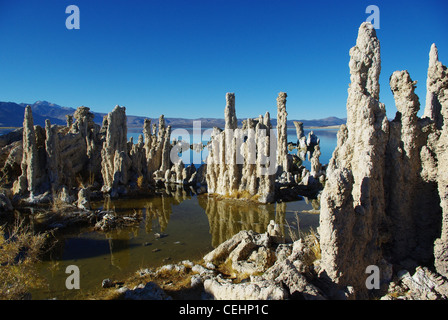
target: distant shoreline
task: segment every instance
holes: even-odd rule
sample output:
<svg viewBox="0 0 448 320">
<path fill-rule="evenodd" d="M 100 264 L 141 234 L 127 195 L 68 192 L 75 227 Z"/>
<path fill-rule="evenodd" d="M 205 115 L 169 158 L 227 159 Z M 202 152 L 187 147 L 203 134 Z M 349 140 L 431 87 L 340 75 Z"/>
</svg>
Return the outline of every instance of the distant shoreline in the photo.
<svg viewBox="0 0 448 320">
<path fill-rule="evenodd" d="M 340 125 L 334 125 L 330 126 L 305 126 L 304 129 L 339 129 L 340 127 Z M 13 130 L 23 128 L 21 127 L 6 126 L 4 127 L 0 127 L 0 131 L 3 130 Z M 143 128 L 130 126 L 127 128 L 131 130 L 141 129 Z M 177 128 L 189 128 L 187 127 L 180 126 L 178 127 L 174 127 Z M 295 129 L 295 127 L 288 127 L 288 129 Z"/>
<path fill-rule="evenodd" d="M 330 126 L 306 126 L 303 128 L 308 129 L 339 129 L 341 125 L 334 125 Z"/>
</svg>

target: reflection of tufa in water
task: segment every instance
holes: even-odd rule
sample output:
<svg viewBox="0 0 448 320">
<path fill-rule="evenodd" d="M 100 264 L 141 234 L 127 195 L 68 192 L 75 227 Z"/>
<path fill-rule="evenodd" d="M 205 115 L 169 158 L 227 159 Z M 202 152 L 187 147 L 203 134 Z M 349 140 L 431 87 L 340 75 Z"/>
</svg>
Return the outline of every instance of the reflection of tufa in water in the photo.
<svg viewBox="0 0 448 320">
<path fill-rule="evenodd" d="M 280 231 L 285 234 L 286 219 L 293 220 L 293 212 L 299 212 L 302 230 L 306 231 L 311 226 L 315 229 L 318 225 L 318 215 L 301 214 L 312 209 L 312 204 L 301 201 L 276 204 L 257 204 L 232 200 L 223 201 L 211 196 L 194 194 L 191 189 L 180 186 L 171 186 L 158 191 L 157 195 L 146 197 L 125 197 L 113 198 L 109 197 L 105 200 L 92 199 L 91 206 L 94 211 L 113 212 L 115 217 L 131 216 L 137 213 L 141 219 L 138 223 L 122 228 L 108 230 L 104 232 L 90 232 L 91 228 L 87 229 L 72 229 L 73 233 L 58 233 L 58 253 L 51 253 L 52 260 L 44 262 L 43 269 L 56 260 L 63 264 L 77 264 L 82 266 L 84 283 L 83 289 L 87 291 L 96 289 L 104 278 L 122 279 L 124 275 L 132 273 L 140 266 L 155 267 L 166 263 L 165 259 L 175 262 L 187 259 L 200 259 L 204 253 L 208 252 L 225 240 L 244 229 L 250 229 L 265 232 L 270 220 L 276 221 L 281 226 Z M 62 283 L 57 274 L 47 275 L 52 287 Z M 53 297 L 43 292 L 35 296 L 46 299 Z M 168 237 L 156 239 L 156 234 L 168 234 Z M 80 212 L 85 216 L 86 212 Z"/>
</svg>

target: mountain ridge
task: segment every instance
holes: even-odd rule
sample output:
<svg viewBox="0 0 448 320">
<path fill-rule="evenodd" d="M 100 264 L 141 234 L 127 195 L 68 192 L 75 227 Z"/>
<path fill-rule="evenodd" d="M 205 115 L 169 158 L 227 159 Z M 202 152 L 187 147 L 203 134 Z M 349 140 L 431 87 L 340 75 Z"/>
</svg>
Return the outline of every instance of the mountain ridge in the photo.
<svg viewBox="0 0 448 320">
<path fill-rule="evenodd" d="M 0 127 L 21 127 L 23 123 L 23 118 L 25 107 L 30 104 L 33 113 L 34 123 L 41 126 L 45 126 L 45 120 L 49 119 L 52 124 L 62 125 L 66 124 L 66 115 L 74 113 L 76 109 L 62 106 L 46 101 L 37 101 L 33 103 L 0 102 Z M 201 121 L 201 128 L 219 127 L 223 128 L 225 123 L 224 118 L 201 117 L 196 119 L 180 118 L 164 118 L 167 124 L 177 128 L 191 128 L 193 125 L 193 121 Z M 342 119 L 334 116 L 330 116 L 322 119 L 300 120 L 287 120 L 287 126 L 294 129 L 293 121 L 299 121 L 303 123 L 304 127 L 320 127 L 337 126 L 346 123 L 346 118 Z M 154 118 L 130 115 L 127 115 L 127 124 L 129 129 L 140 129 L 143 127 L 144 119 L 149 118 L 153 122 L 158 120 L 158 118 Z M 101 124 L 106 113 L 101 113 L 91 110 L 95 116 L 94 119 L 95 123 Z M 271 121 L 273 126 L 276 126 L 276 120 L 274 117 Z M 237 124 L 241 125 L 243 119 L 239 119 Z"/>
</svg>

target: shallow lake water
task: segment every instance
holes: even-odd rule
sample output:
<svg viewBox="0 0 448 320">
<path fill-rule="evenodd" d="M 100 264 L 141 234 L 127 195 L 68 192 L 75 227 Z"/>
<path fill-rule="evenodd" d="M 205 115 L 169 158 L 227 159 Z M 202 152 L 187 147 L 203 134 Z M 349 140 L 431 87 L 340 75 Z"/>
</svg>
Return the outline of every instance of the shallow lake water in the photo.
<svg viewBox="0 0 448 320">
<path fill-rule="evenodd" d="M 40 265 L 40 272 L 47 280 L 49 286 L 32 292 L 33 299 L 73 299 L 79 294 L 100 288 L 103 279 L 121 280 L 141 268 L 153 267 L 185 260 L 199 260 L 208 252 L 241 230 L 253 230 L 257 232 L 264 232 L 271 219 L 282 225 L 286 239 L 289 238 L 289 227 L 297 232 L 297 216 L 299 220 L 300 229 L 305 232 L 318 227 L 319 215 L 314 212 L 318 205 L 316 201 L 303 200 L 299 201 L 266 205 L 250 203 L 240 200 L 218 200 L 214 197 L 206 195 L 192 195 L 180 188 L 168 195 L 134 199 L 121 199 L 92 203 L 96 209 L 113 209 L 119 214 L 139 212 L 142 216 L 142 221 L 138 226 L 126 228 L 112 232 L 94 232 L 83 230 L 59 238 L 56 245 Z M 80 271 L 80 290 L 68 290 L 64 284 L 68 276 L 65 272 L 68 265 L 76 265 Z M 156 238 L 156 233 L 163 236 Z"/>
</svg>

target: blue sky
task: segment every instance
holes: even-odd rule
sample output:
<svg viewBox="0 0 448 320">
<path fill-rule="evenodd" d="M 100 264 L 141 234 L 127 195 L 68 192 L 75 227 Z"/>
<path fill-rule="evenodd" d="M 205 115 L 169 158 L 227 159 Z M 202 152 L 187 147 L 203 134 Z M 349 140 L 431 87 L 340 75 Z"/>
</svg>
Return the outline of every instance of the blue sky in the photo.
<svg viewBox="0 0 448 320">
<path fill-rule="evenodd" d="M 354 1 L 226 0 L 130 0 L 126 1 L 100 0 L 0 0 L 0 101 L 27 102 L 45 100 L 64 106 L 75 108 L 84 105 L 98 112 L 110 112 L 116 104 L 126 106 L 128 115 L 196 118 L 203 117 L 223 117 L 226 92 L 235 92 L 237 117 L 242 118 L 255 117 L 268 111 L 276 118 L 276 98 L 279 91 L 288 92 L 287 110 L 289 119 L 315 119 L 329 116 L 346 117 L 346 103 L 349 80 L 349 50 L 355 43 L 359 25 L 370 15 L 364 12 L 369 4 L 377 5 L 380 10 L 380 28 L 377 33 L 381 43 L 382 67 L 380 100 L 385 103 L 389 118 L 393 117 L 396 111 L 388 80 L 393 71 L 408 69 L 413 80 L 418 80 L 417 91 L 423 107 L 425 102 L 425 88 L 429 49 L 432 43 L 437 43 L 441 62 L 448 65 L 448 2 L 444 0 L 398 1 L 358 0 Z M 68 30 L 65 25 L 66 17 L 65 8 L 72 3 L 80 8 L 80 30 Z"/>
</svg>

